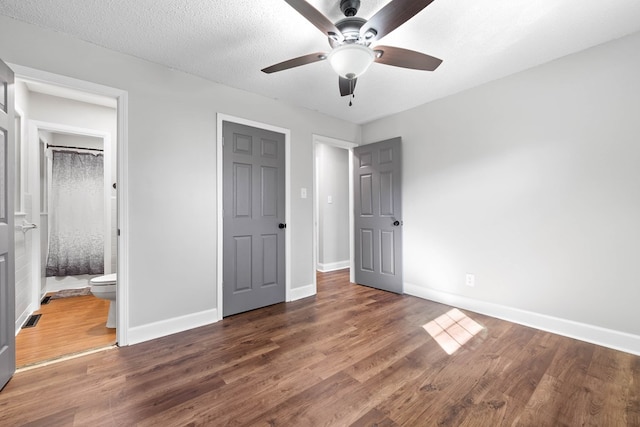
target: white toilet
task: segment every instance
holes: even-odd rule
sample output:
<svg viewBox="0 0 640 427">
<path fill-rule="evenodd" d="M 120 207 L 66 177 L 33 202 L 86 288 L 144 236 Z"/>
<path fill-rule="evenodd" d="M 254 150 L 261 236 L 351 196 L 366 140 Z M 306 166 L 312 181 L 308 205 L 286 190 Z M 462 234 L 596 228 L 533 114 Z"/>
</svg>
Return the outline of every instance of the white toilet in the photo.
<svg viewBox="0 0 640 427">
<path fill-rule="evenodd" d="M 110 301 L 108 316 L 106 324 L 106 328 L 116 328 L 116 285 L 117 277 L 116 273 L 100 276 L 93 278 L 90 281 L 91 288 L 90 289 L 93 295 L 99 298 L 105 299 Z"/>
</svg>

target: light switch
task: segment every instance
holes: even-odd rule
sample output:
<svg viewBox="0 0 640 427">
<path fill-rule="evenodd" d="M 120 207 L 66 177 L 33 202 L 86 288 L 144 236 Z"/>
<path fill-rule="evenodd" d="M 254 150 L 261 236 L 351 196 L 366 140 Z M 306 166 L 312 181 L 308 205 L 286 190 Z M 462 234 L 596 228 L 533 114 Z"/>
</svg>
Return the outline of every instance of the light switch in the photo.
<svg viewBox="0 0 640 427">
<path fill-rule="evenodd" d="M 301 188 L 301 193 L 300 191 L 301 197 L 301 198 L 306 199 L 307 197 L 307 189 L 305 188 Z"/>
<path fill-rule="evenodd" d="M 327 203 L 330 204 L 334 203 L 333 202 L 333 199 L 331 195 L 329 195 L 327 199 Z"/>
</svg>

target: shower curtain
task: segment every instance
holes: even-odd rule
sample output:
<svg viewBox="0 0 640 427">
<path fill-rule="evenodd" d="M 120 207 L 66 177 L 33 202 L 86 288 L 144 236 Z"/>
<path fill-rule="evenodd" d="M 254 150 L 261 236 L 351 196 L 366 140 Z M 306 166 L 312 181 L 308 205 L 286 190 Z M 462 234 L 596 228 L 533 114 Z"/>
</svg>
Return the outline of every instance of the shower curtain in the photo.
<svg viewBox="0 0 640 427">
<path fill-rule="evenodd" d="M 53 157 L 49 217 L 49 248 L 46 269 L 46 276 L 64 276 L 86 274 L 104 274 L 104 194 L 103 155 L 64 151 L 53 151 Z"/>
</svg>

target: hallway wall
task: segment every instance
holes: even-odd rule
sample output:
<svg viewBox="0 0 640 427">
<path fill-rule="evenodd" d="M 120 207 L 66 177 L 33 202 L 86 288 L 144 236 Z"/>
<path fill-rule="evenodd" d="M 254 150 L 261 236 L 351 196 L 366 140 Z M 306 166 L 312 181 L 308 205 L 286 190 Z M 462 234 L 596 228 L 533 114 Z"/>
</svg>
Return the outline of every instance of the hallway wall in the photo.
<svg viewBox="0 0 640 427">
<path fill-rule="evenodd" d="M 317 144 L 316 149 L 317 164 L 318 210 L 318 271 L 329 271 L 348 267 L 350 262 L 349 205 L 349 154 L 348 150 L 324 144 Z"/>
</svg>

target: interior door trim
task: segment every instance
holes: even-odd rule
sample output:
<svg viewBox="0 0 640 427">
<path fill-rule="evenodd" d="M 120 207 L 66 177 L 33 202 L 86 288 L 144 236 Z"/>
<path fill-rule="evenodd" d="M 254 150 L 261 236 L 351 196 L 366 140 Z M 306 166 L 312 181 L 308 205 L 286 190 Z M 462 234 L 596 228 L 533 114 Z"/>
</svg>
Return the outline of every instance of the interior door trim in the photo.
<svg viewBox="0 0 640 427">
<path fill-rule="evenodd" d="M 65 76 L 11 63 L 9 66 L 14 70 L 16 78 L 20 78 L 64 87 L 115 98 L 117 102 L 117 180 L 118 184 L 117 199 L 118 210 L 117 217 L 117 222 L 120 233 L 118 240 L 117 258 L 117 272 L 118 276 L 117 287 L 117 321 L 116 338 L 118 346 L 124 346 L 129 345 L 129 294 L 128 290 L 129 274 L 129 238 L 128 234 L 129 226 L 128 161 L 128 91 Z"/>
<path fill-rule="evenodd" d="M 285 140 L 285 223 L 290 224 L 291 201 L 290 164 L 290 151 L 291 133 L 289 129 L 221 113 L 217 113 L 216 140 L 216 187 L 217 221 L 216 232 L 217 238 L 216 271 L 216 282 L 217 320 L 221 320 L 223 316 L 223 290 L 222 286 L 223 280 L 223 147 L 222 143 L 223 135 L 223 121 L 231 122 L 284 134 Z M 291 231 L 286 231 L 285 236 L 285 301 L 291 301 Z"/>
<path fill-rule="evenodd" d="M 341 148 L 348 151 L 349 185 L 349 213 L 350 259 L 350 281 L 354 283 L 354 226 L 353 205 L 354 201 L 353 196 L 353 149 L 359 145 L 354 142 L 314 134 L 312 135 L 313 147 L 313 189 L 314 193 L 313 200 L 313 252 L 314 272 L 316 268 L 318 260 L 317 248 L 319 240 L 319 229 L 318 225 L 319 217 L 319 206 L 318 193 L 317 170 L 316 160 L 317 154 L 317 145 L 320 144 Z M 313 274 L 313 283 L 314 295 L 317 291 L 317 279 L 316 274 Z"/>
</svg>

